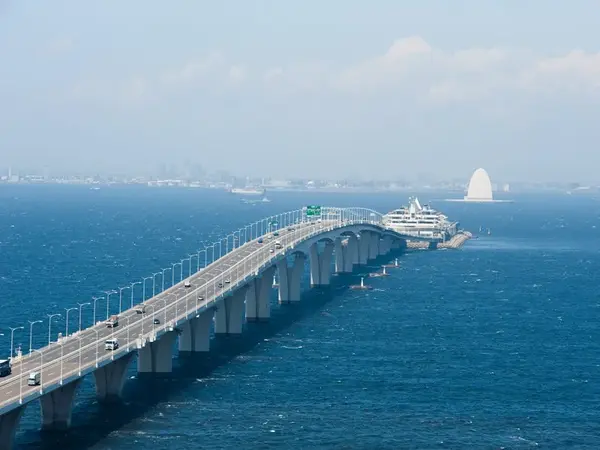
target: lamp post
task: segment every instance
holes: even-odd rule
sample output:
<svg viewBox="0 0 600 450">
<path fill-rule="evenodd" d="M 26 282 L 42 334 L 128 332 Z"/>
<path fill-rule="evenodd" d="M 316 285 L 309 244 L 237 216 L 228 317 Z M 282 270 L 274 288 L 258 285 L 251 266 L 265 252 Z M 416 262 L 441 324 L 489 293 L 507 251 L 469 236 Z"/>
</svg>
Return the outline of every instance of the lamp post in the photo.
<svg viewBox="0 0 600 450">
<path fill-rule="evenodd" d="M 115 294 L 118 292 L 115 290 L 110 290 L 108 291 L 104 291 L 104 292 L 106 295 L 106 301 L 107 299 L 106 308 L 106 319 L 107 321 L 110 315 L 110 295 Z"/>
<path fill-rule="evenodd" d="M 93 303 L 93 323 L 95 326 L 96 322 L 96 302 L 101 299 L 104 299 L 104 297 L 92 297 Z"/>
<path fill-rule="evenodd" d="M 180 262 L 178 263 L 172 263 L 172 286 L 176 285 L 175 284 L 175 266 L 183 264 Z"/>
<path fill-rule="evenodd" d="M 198 256 L 195 254 L 188 254 L 189 261 L 188 272 L 188 277 L 191 277 L 192 258 Z M 198 262 L 197 265 L 198 267 Z"/>
<path fill-rule="evenodd" d="M 152 282 L 153 280 L 153 297 L 157 296 L 156 295 L 156 281 L 155 279 L 157 275 L 161 274 L 161 272 L 156 272 L 158 273 L 153 273 Z"/>
<path fill-rule="evenodd" d="M 69 335 L 68 331 L 69 329 L 69 312 L 72 311 L 77 310 L 76 306 L 71 308 L 65 308 L 66 312 L 66 320 L 65 337 L 68 337 Z"/>
<path fill-rule="evenodd" d="M 130 307 L 133 308 L 134 304 L 134 286 L 141 283 L 142 282 L 139 281 L 131 283 L 131 303 Z"/>
<path fill-rule="evenodd" d="M 151 276 L 147 277 L 143 277 L 142 285 L 143 287 L 143 297 L 142 302 L 145 302 L 146 298 L 146 280 L 149 280 L 153 278 L 154 277 Z"/>
<path fill-rule="evenodd" d="M 159 300 L 163 301 L 164 303 L 164 325 L 166 328 L 167 318 L 167 303 L 166 298 L 160 298 Z"/>
<path fill-rule="evenodd" d="M 61 360 L 60 367 L 60 384 L 62 387 L 63 383 L 63 363 L 64 343 L 65 341 L 64 340 L 59 343 L 59 344 L 61 348 L 61 357 L 60 362 Z"/>
<path fill-rule="evenodd" d="M 78 303 L 79 311 L 79 332 L 81 332 L 82 326 L 82 309 L 85 305 L 86 306 L 90 305 L 89 301 L 84 303 Z"/>
<path fill-rule="evenodd" d="M 43 393 L 43 385 L 44 381 L 43 370 L 43 355 L 42 351 L 35 349 L 32 351 L 40 354 L 40 371 L 39 369 L 40 377 L 40 394 Z"/>
<path fill-rule="evenodd" d="M 177 323 L 178 311 L 178 303 L 179 299 L 177 295 L 175 293 L 171 293 L 170 295 L 169 293 L 169 297 L 173 296 L 174 298 L 175 296 L 175 304 L 176 308 L 175 317 L 175 324 Z"/>
<path fill-rule="evenodd" d="M 78 375 L 81 376 L 82 357 L 82 337 L 83 336 L 79 335 L 77 337 L 79 341 L 79 364 Z"/>
<path fill-rule="evenodd" d="M 129 286 L 125 286 L 127 287 L 122 287 L 118 288 L 119 290 L 119 314 L 121 314 L 122 310 L 122 294 L 123 290 L 128 289 L 131 287 Z"/>
<path fill-rule="evenodd" d="M 199 317 L 198 311 L 199 309 L 199 299 L 200 295 L 198 293 L 196 296 L 196 317 Z M 200 280 L 202 282 L 206 285 L 207 281 L 204 277 L 201 277 Z M 204 302 L 205 301 L 208 299 L 204 298 Z M 199 285 L 202 286 L 202 285 L 203 284 Z"/>
<path fill-rule="evenodd" d="M 42 320 L 37 320 L 35 321 L 29 321 L 30 327 L 30 331 L 29 350 L 29 354 L 33 353 L 32 352 L 32 336 L 33 326 L 38 323 L 42 323 Z"/>
<path fill-rule="evenodd" d="M 20 327 L 10 327 L 11 333 L 11 340 L 10 357 L 11 361 L 13 359 L 14 351 L 14 332 L 17 330 L 22 330 L 25 328 L 22 326 L 18 326 Z"/>
<path fill-rule="evenodd" d="M 96 352 L 95 359 L 96 357 L 95 366 L 97 369 L 99 365 L 98 360 L 99 362 L 98 340 L 99 342 L 99 330 L 97 329 L 92 329 L 95 331 L 96 335 L 96 343 L 95 341 Z"/>
<path fill-rule="evenodd" d="M 55 317 L 59 317 L 62 315 L 59 313 L 55 313 L 57 314 L 48 314 L 48 345 L 50 345 L 51 341 L 51 328 L 52 318 Z"/>
<path fill-rule="evenodd" d="M 162 287 L 161 292 L 164 292 L 165 288 L 165 272 L 169 270 L 172 270 L 172 268 L 168 267 L 163 269 L 162 270 Z"/>
<path fill-rule="evenodd" d="M 153 325 L 152 330 L 154 334 L 155 332 L 155 309 L 154 305 L 149 305 L 147 306 L 152 308 L 152 313 Z M 142 328 L 143 326 L 143 320 L 142 322 Z M 143 335 L 143 330 L 142 333 Z"/>
<path fill-rule="evenodd" d="M 127 351 L 131 350 L 130 349 L 130 332 L 129 327 L 130 317 L 128 316 L 126 317 L 127 323 L 126 327 L 127 331 Z"/>
<path fill-rule="evenodd" d="M 180 281 L 184 280 L 183 279 L 183 262 L 189 259 L 185 258 L 181 260 L 180 265 Z"/>
<path fill-rule="evenodd" d="M 200 255 L 202 251 L 203 250 L 198 250 L 196 254 L 197 260 L 197 265 L 196 272 L 199 272 L 200 268 Z"/>
</svg>

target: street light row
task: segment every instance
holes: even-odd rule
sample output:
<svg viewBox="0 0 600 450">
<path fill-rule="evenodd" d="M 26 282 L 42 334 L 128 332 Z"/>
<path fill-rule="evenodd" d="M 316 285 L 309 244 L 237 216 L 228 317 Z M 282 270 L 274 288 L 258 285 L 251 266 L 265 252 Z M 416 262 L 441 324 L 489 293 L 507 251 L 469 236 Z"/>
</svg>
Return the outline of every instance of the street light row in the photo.
<svg viewBox="0 0 600 450">
<path fill-rule="evenodd" d="M 92 297 L 92 302 L 77 303 L 77 307 L 65 308 L 65 337 L 69 337 L 69 315 L 71 311 L 79 311 L 78 333 L 82 332 L 82 312 L 84 307 L 93 305 L 93 325 L 97 324 L 97 301 L 106 299 L 106 320 L 110 315 L 110 296 L 119 293 L 119 315 L 123 310 L 123 290 L 131 289 L 130 308 L 134 307 L 134 289 L 137 284 L 142 284 L 142 302 L 146 302 L 146 281 L 152 279 L 152 298 L 157 295 L 156 276 L 161 274 L 161 289 L 158 293 L 165 292 L 165 273 L 171 269 L 171 287 L 175 285 L 175 270 L 178 265 L 180 269 L 179 283 L 184 279 L 184 264 L 187 260 L 188 278 L 192 276 L 192 259 L 196 257 L 196 273 L 201 270 L 200 263 L 202 253 L 204 253 L 204 261 L 202 269 L 206 268 L 209 264 L 208 252 L 211 251 L 210 264 L 242 245 L 268 233 L 272 230 L 274 223 L 277 229 L 280 222 L 285 226 L 300 222 L 302 210 L 296 210 L 268 217 L 252 223 L 229 234 L 210 245 L 208 245 L 178 262 L 171 263 L 171 267 L 167 267 L 147 277 L 143 277 L 141 281 L 136 281 L 127 286 L 121 287 L 116 290 L 103 291 L 106 297 Z M 33 344 L 33 329 L 36 324 L 43 323 L 43 320 L 29 321 L 29 354 L 34 353 Z M 56 317 L 62 317 L 61 313 L 47 314 L 48 322 L 48 345 L 52 344 L 52 319 Z M 10 358 L 14 358 L 14 333 L 18 330 L 24 330 L 24 326 L 11 327 Z"/>
</svg>

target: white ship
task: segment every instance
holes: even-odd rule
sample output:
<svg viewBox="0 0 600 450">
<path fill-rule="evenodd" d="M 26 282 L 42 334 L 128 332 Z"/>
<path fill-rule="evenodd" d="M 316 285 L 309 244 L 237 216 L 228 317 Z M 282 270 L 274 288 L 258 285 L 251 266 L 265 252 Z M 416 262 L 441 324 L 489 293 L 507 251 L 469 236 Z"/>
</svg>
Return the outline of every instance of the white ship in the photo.
<svg viewBox="0 0 600 450">
<path fill-rule="evenodd" d="M 447 216 L 440 212 L 426 205 L 421 205 L 417 197 L 409 198 L 409 205 L 390 212 L 383 216 L 383 223 L 385 227 L 399 233 L 416 237 L 440 239 L 444 241 L 452 237 L 457 233 L 458 223 L 449 221 Z"/>
<path fill-rule="evenodd" d="M 246 187 L 248 188 L 232 188 L 230 192 L 234 194 L 243 195 L 261 196 L 265 196 L 266 191 L 264 190 L 266 189 L 258 188 L 250 188 Z"/>
</svg>

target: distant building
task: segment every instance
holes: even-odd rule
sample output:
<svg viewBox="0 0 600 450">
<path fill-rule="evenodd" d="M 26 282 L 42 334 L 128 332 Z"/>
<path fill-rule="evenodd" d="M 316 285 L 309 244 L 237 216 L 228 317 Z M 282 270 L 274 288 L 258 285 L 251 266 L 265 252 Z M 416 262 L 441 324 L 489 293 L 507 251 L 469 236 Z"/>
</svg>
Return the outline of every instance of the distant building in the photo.
<svg viewBox="0 0 600 450">
<path fill-rule="evenodd" d="M 493 201 L 492 186 L 490 178 L 486 171 L 482 168 L 478 168 L 473 174 L 469 183 L 467 194 L 464 198 L 465 201 L 482 202 Z"/>
</svg>

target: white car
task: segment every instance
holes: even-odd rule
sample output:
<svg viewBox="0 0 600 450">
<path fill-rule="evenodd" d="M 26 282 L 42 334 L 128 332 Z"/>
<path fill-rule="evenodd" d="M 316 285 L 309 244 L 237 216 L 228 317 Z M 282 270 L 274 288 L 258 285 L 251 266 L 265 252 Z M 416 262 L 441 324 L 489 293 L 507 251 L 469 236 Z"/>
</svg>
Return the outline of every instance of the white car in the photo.
<svg viewBox="0 0 600 450">
<path fill-rule="evenodd" d="M 186 281 L 185 279 L 184 286 L 186 288 L 187 288 L 191 287 L 191 283 L 189 279 L 187 279 Z"/>
<path fill-rule="evenodd" d="M 274 249 L 272 248 L 268 251 L 270 251 L 270 253 L 274 253 Z"/>
</svg>

